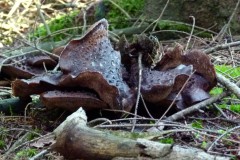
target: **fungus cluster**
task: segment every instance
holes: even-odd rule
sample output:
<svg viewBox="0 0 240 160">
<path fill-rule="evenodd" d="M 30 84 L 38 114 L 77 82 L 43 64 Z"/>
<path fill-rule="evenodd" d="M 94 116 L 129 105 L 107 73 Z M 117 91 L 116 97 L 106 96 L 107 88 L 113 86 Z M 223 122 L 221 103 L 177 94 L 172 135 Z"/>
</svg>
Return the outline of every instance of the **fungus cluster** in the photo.
<svg viewBox="0 0 240 160">
<path fill-rule="evenodd" d="M 60 56 L 59 61 L 50 56 L 46 55 L 42 53 L 25 55 L 6 61 L 2 69 L 2 73 L 14 78 L 19 78 L 12 83 L 13 94 L 18 97 L 27 97 L 34 94 L 39 94 L 41 102 L 48 108 L 61 107 L 73 111 L 77 109 L 81 106 L 86 109 L 105 108 L 130 111 L 136 101 L 139 75 L 139 65 L 137 59 L 139 54 L 143 54 L 142 65 L 142 72 L 141 93 L 146 102 L 154 103 L 159 105 L 164 101 L 172 101 L 184 85 L 185 85 L 175 103 L 178 108 L 183 108 L 203 100 L 209 98 L 208 92 L 216 85 L 216 74 L 213 66 L 210 61 L 209 57 L 200 50 L 191 50 L 185 53 L 180 45 L 176 45 L 174 49 L 169 49 L 160 54 L 155 40 L 144 35 L 140 35 L 131 43 L 125 41 L 124 45 L 119 43 L 118 51 L 113 48 L 108 37 L 108 20 L 102 19 L 90 27 L 84 36 L 78 39 L 71 40 L 62 50 Z M 45 72 L 45 68 L 51 69 L 55 67 L 59 63 L 60 70 L 55 72 Z"/>
</svg>

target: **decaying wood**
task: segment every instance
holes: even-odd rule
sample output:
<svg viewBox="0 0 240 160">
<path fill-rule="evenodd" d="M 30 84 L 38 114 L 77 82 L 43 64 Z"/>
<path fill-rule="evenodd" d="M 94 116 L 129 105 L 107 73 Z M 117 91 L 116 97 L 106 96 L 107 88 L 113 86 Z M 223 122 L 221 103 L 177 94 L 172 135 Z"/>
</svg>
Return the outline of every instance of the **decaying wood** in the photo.
<svg viewBox="0 0 240 160">
<path fill-rule="evenodd" d="M 201 150 L 193 148 L 185 147 L 177 145 L 163 144 L 156 142 L 143 139 L 132 140 L 132 139 L 118 137 L 108 133 L 90 128 L 87 125 L 86 127 L 87 119 L 84 109 L 80 108 L 66 119 L 54 132 L 56 136 L 56 143 L 51 146 L 51 150 L 54 150 L 59 152 L 67 158 L 72 159 L 112 159 L 118 157 L 130 158 L 134 158 L 145 157 L 151 159 L 196 159 L 200 160 L 221 159 L 228 159 L 230 158 L 211 155 Z"/>
</svg>

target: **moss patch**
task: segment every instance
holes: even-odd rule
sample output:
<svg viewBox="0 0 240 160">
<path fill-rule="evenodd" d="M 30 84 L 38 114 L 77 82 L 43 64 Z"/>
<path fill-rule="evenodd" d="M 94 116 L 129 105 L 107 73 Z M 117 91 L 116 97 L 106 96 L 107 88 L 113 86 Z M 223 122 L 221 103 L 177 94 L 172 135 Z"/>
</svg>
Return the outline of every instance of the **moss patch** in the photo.
<svg viewBox="0 0 240 160">
<path fill-rule="evenodd" d="M 68 14 L 63 15 L 59 15 L 47 21 L 50 31 L 53 35 L 52 36 L 54 41 L 59 41 L 65 39 L 67 35 L 75 35 L 82 31 L 77 28 L 71 29 L 69 28 L 76 27 L 75 18 L 79 13 L 79 11 L 73 11 Z M 36 38 L 48 36 L 47 30 L 43 24 L 42 24 L 38 27 L 37 27 L 35 31 L 31 34 L 30 35 L 31 38 Z M 54 32 L 65 29 L 61 33 L 57 34 L 53 34 Z M 50 39 L 46 40 L 49 41 L 49 40 Z"/>
<path fill-rule="evenodd" d="M 236 67 L 234 68 L 228 65 L 216 65 L 215 68 L 218 73 L 225 74 L 228 76 L 232 77 L 234 79 L 238 77 L 240 77 L 240 67 Z M 238 98 L 234 95 L 231 95 L 228 99 L 224 99 L 222 104 L 219 104 L 219 107 L 224 109 L 228 109 L 235 112 L 240 113 L 240 106 L 239 102 L 236 102 L 232 100 Z M 218 95 L 222 93 L 223 92 L 223 88 L 219 87 L 214 87 L 210 92 L 210 94 L 214 96 L 214 95 Z M 230 98 L 232 99 L 229 99 Z"/>
<path fill-rule="evenodd" d="M 128 17 L 118 8 L 110 2 L 108 0 L 104 0 L 104 4 L 106 5 L 109 10 L 106 17 L 109 21 L 111 25 L 110 24 L 110 29 L 117 29 L 124 28 L 132 25 L 130 24 L 128 20 L 127 22 L 126 20 Z M 115 3 L 126 12 L 133 18 L 136 17 L 138 18 L 142 13 L 142 12 L 144 5 L 144 0 L 111 0 Z"/>
</svg>

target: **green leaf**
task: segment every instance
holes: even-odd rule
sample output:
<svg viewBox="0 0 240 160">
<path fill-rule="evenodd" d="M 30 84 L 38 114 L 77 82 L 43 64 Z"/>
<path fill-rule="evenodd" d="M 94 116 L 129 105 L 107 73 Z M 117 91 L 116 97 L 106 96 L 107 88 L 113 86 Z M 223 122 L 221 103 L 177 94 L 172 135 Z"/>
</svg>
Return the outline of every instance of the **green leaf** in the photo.
<svg viewBox="0 0 240 160">
<path fill-rule="evenodd" d="M 192 124 L 191 124 L 193 128 L 202 129 L 204 128 L 202 124 L 202 121 L 200 120 L 196 120 L 198 121 L 192 122 Z"/>
<path fill-rule="evenodd" d="M 222 93 L 223 92 L 223 88 L 218 87 L 214 87 L 210 92 L 210 95 L 218 95 Z"/>
<path fill-rule="evenodd" d="M 215 65 L 215 68 L 217 72 L 226 74 L 232 77 L 233 78 L 239 77 L 240 75 L 240 67 L 236 67 L 234 68 L 228 65 Z"/>
<path fill-rule="evenodd" d="M 173 144 L 174 143 L 174 139 L 172 138 L 164 138 L 159 140 L 160 143 L 169 144 Z"/>
<path fill-rule="evenodd" d="M 32 156 L 36 155 L 37 151 L 36 149 L 29 149 L 31 148 L 23 150 L 22 150 L 17 153 L 14 159 L 22 159 L 30 157 L 34 157 Z"/>
<path fill-rule="evenodd" d="M 201 145 L 201 148 L 206 149 L 207 147 L 207 142 L 203 141 Z"/>
</svg>

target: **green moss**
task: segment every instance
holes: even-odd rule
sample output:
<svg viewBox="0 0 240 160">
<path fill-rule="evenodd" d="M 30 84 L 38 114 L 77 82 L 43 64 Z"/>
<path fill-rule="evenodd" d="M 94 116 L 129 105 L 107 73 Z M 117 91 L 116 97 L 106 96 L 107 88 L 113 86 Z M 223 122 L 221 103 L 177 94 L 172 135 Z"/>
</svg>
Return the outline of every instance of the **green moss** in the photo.
<svg viewBox="0 0 240 160">
<path fill-rule="evenodd" d="M 239 77 L 240 75 L 240 67 L 236 67 L 234 68 L 228 65 L 216 65 L 215 67 L 216 71 L 220 73 L 224 73 L 232 77 L 233 78 Z"/>
<path fill-rule="evenodd" d="M 38 135 L 34 133 L 29 133 L 27 136 L 27 138 L 29 141 L 37 137 L 38 137 Z M 35 129 L 33 130 L 37 133 L 41 132 L 37 129 Z"/>
<path fill-rule="evenodd" d="M 47 21 L 47 23 L 51 33 L 53 33 L 60 30 L 65 29 L 67 30 L 59 34 L 53 35 L 53 40 L 55 41 L 59 41 L 65 39 L 67 33 L 68 34 L 73 35 L 78 34 L 79 30 L 77 29 L 67 29 L 76 26 L 75 19 L 75 18 L 79 13 L 79 11 L 73 11 L 68 14 L 64 15 L 58 15 L 58 16 L 51 19 Z M 32 33 L 30 34 L 30 38 L 35 38 L 44 37 L 48 35 L 47 31 L 44 25 L 42 23 L 40 26 L 36 28 L 36 30 Z"/>
<path fill-rule="evenodd" d="M 169 144 L 173 144 L 174 143 L 174 139 L 172 138 L 164 138 L 159 140 L 160 143 Z"/>
<path fill-rule="evenodd" d="M 215 65 L 215 68 L 218 73 L 225 74 L 230 77 L 235 78 L 240 77 L 240 67 L 236 67 L 234 68 L 228 65 Z M 222 102 L 222 104 L 219 104 L 220 109 L 221 108 L 228 109 L 235 112 L 240 113 L 240 105 L 239 103 L 235 103 L 231 100 L 224 99 Z M 219 87 L 214 87 L 210 92 L 211 95 L 218 95 L 222 93 L 223 92 L 223 88 Z M 238 99 L 237 98 L 235 95 L 231 95 L 230 98 L 234 99 Z"/>
<path fill-rule="evenodd" d="M 207 149 L 208 145 L 206 141 L 203 141 L 201 145 L 202 150 L 203 149 Z"/>
<path fill-rule="evenodd" d="M 23 150 L 22 150 L 18 152 L 14 158 L 16 160 L 27 158 L 32 157 L 35 155 L 36 155 L 37 151 L 36 149 L 29 149 L 31 148 Z"/>
<path fill-rule="evenodd" d="M 231 105 L 230 106 L 230 110 L 236 112 L 236 113 L 240 113 L 240 104 L 233 104 Z"/>
<path fill-rule="evenodd" d="M 118 8 L 110 2 L 107 0 L 105 0 L 104 3 L 109 9 L 109 11 L 106 18 L 107 18 L 111 25 L 110 24 L 110 29 L 115 29 L 124 28 L 132 25 L 129 23 L 129 21 L 126 21 L 127 18 L 125 14 Z M 111 0 L 114 2 L 126 12 L 133 18 L 137 18 L 141 15 L 143 7 L 144 7 L 144 0 Z"/>
<path fill-rule="evenodd" d="M 6 145 L 6 143 L 4 141 L 0 139 L 0 149 L 3 149 Z"/>
<path fill-rule="evenodd" d="M 204 128 L 201 120 L 196 120 L 195 122 L 191 122 L 193 123 L 191 124 L 193 128 L 199 129 L 203 129 Z"/>
<path fill-rule="evenodd" d="M 210 95 L 218 95 L 222 93 L 223 92 L 223 88 L 219 87 L 215 87 L 210 91 Z"/>
<path fill-rule="evenodd" d="M 224 109 L 228 109 L 234 112 L 239 113 L 240 113 L 240 104 L 227 104 L 226 103 L 218 105 L 219 107 Z"/>
</svg>

